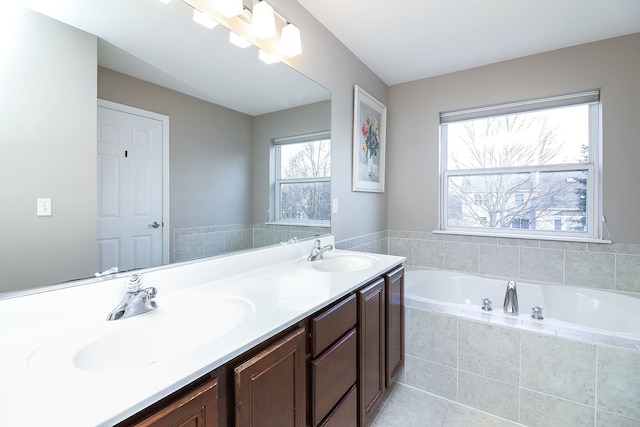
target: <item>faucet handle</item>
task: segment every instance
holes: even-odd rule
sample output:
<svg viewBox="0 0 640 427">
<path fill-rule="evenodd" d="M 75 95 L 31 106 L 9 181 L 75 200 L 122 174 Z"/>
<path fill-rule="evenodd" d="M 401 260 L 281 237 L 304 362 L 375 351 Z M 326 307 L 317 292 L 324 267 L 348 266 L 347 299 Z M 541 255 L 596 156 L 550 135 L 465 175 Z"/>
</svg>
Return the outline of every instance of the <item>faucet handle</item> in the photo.
<svg viewBox="0 0 640 427">
<path fill-rule="evenodd" d="M 531 317 L 538 320 L 542 320 L 544 319 L 542 311 L 542 307 L 537 306 L 533 306 L 535 307 L 532 307 L 532 312 Z"/>
<path fill-rule="evenodd" d="M 143 281 L 144 283 L 144 278 L 142 274 L 133 274 L 126 278 L 125 280 L 126 291 L 129 293 L 135 293 L 139 291 L 142 287 Z"/>
</svg>

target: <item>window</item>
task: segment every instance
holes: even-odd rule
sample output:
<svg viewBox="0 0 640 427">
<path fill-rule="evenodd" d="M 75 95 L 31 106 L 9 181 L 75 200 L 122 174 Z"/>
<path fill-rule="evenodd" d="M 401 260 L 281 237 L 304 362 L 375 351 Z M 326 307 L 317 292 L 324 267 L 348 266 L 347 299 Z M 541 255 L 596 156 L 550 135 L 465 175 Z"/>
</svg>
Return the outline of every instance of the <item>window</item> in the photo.
<svg viewBox="0 0 640 427">
<path fill-rule="evenodd" d="M 274 140 L 275 164 L 275 222 L 314 224 L 321 225 L 328 224 L 330 220 L 330 183 L 331 161 L 331 145 L 328 133 L 319 133 Z"/>
<path fill-rule="evenodd" d="M 448 232 L 528 236 L 540 238 L 598 238 L 600 234 L 600 167 L 599 90 L 568 95 L 455 112 L 441 113 L 441 185 L 440 194 L 441 218 L 440 229 Z"/>
</svg>

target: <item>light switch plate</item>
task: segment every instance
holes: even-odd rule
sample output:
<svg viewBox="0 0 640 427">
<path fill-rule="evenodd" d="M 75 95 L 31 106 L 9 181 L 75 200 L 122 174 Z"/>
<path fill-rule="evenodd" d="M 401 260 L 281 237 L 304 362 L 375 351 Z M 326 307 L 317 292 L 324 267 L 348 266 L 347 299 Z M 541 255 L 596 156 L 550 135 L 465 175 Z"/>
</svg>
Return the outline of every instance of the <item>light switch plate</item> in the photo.
<svg viewBox="0 0 640 427">
<path fill-rule="evenodd" d="M 52 215 L 51 204 L 51 198 L 38 198 L 37 201 L 37 216 L 50 216 Z"/>
</svg>

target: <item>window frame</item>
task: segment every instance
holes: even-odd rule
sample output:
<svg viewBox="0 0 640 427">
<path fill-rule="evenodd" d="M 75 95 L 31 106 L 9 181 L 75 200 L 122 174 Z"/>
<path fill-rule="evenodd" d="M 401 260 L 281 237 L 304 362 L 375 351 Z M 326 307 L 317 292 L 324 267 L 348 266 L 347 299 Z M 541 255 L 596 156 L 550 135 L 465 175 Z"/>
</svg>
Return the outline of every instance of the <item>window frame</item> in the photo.
<svg viewBox="0 0 640 427">
<path fill-rule="evenodd" d="M 325 183 L 331 183 L 331 175 L 319 178 L 281 178 L 281 152 L 280 148 L 284 145 L 297 144 L 324 140 L 328 140 L 331 149 L 331 135 L 330 131 L 317 132 L 294 136 L 272 139 L 273 160 L 272 164 L 273 166 L 271 174 L 273 183 L 271 194 L 271 203 L 274 208 L 273 212 L 270 216 L 268 223 L 280 225 L 315 226 L 316 227 L 330 227 L 330 220 L 307 220 L 303 219 L 299 220 L 281 217 L 282 189 L 284 184 Z"/>
<path fill-rule="evenodd" d="M 439 203 L 439 212 L 438 229 L 433 233 L 523 238 L 546 240 L 581 241 L 594 241 L 603 242 L 602 233 L 603 226 L 602 205 L 602 131 L 600 90 L 594 90 L 565 95 L 521 101 L 478 108 L 440 113 Z M 584 232 L 513 228 L 466 227 L 448 225 L 448 201 L 449 181 L 450 177 L 489 174 L 505 174 L 539 172 L 564 172 L 567 171 L 587 171 L 587 194 L 586 207 L 587 227 Z M 589 143 L 588 162 L 532 166 L 468 169 L 447 169 L 448 151 L 448 124 L 463 121 L 537 111 L 588 104 L 589 121 L 588 138 Z"/>
</svg>

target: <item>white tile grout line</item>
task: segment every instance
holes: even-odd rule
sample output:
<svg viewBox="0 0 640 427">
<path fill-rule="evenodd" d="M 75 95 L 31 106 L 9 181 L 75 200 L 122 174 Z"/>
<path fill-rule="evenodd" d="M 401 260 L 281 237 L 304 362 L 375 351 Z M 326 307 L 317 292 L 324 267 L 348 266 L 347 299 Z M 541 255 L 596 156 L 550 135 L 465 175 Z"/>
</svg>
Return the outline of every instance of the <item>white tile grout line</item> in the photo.
<svg viewBox="0 0 640 427">
<path fill-rule="evenodd" d="M 598 377 L 599 375 L 598 368 L 600 352 L 600 346 L 596 345 L 595 371 L 594 400 L 594 427 L 598 426 L 597 425 L 597 419 L 598 399 Z"/>
</svg>

